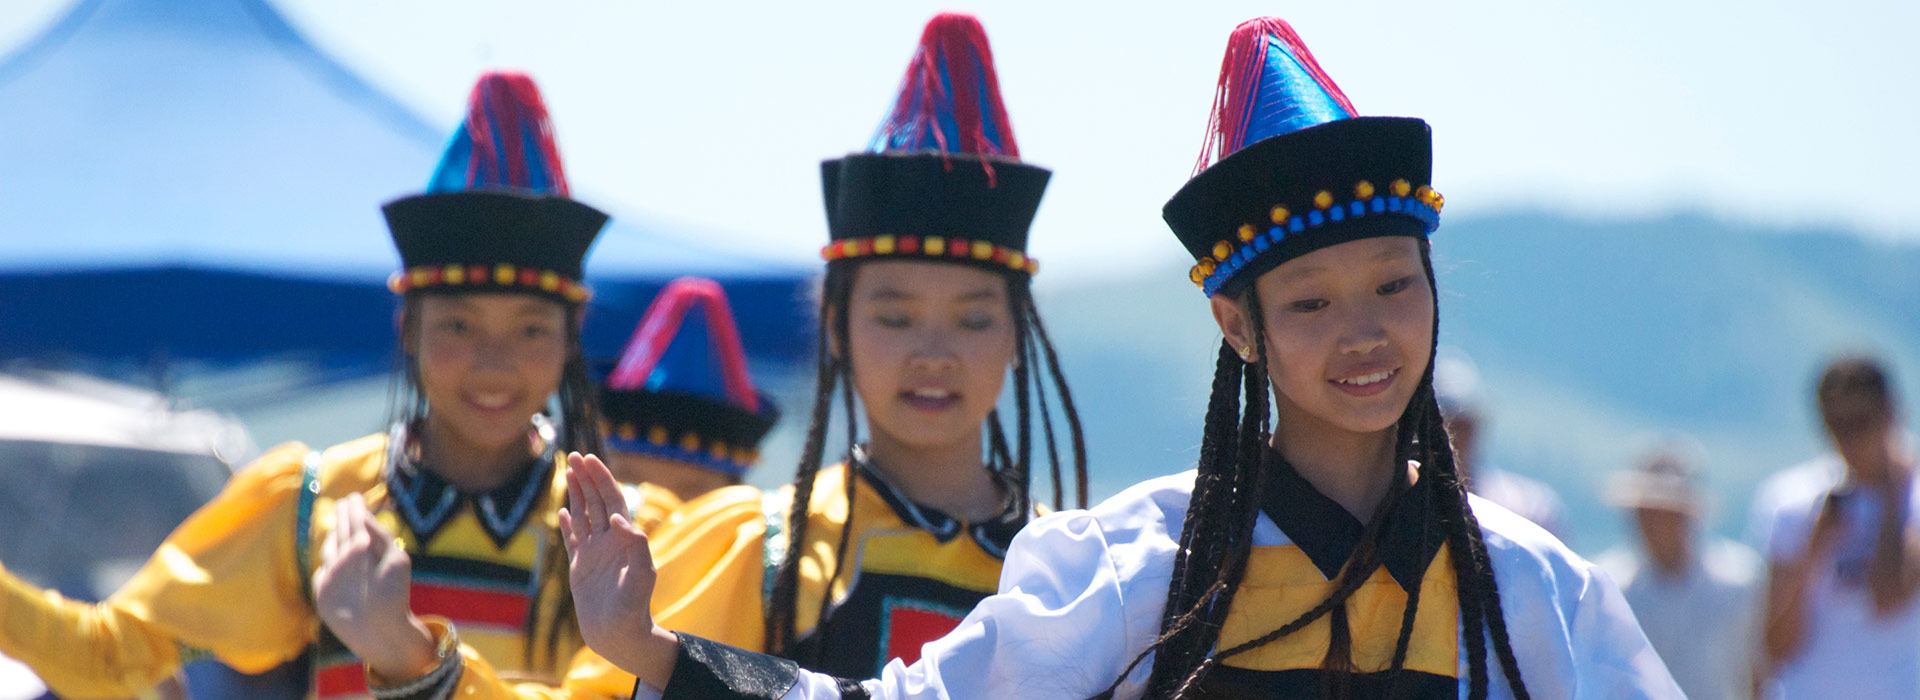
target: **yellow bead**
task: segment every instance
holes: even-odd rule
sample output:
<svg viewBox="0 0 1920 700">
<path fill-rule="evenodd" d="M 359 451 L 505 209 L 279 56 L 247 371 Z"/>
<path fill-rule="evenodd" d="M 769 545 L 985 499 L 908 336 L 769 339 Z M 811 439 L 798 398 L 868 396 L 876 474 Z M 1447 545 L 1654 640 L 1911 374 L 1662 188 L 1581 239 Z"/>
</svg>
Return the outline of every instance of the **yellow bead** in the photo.
<svg viewBox="0 0 1920 700">
<path fill-rule="evenodd" d="M 1258 232 L 1256 228 L 1250 224 L 1243 224 L 1238 230 L 1238 235 L 1241 242 L 1245 243 L 1250 242 L 1257 236 Z"/>
<path fill-rule="evenodd" d="M 415 287 L 424 286 L 428 284 L 429 276 L 429 270 L 425 268 L 415 268 L 408 273 L 410 286 Z"/>
<path fill-rule="evenodd" d="M 975 260 L 987 260 L 991 259 L 994 247 L 991 243 L 983 241 L 973 241 L 970 253 Z"/>
<path fill-rule="evenodd" d="M 1190 269 L 1190 281 L 1196 284 L 1200 284 L 1204 282 L 1206 275 L 1202 271 L 1200 267 L 1197 265 Z"/>
<path fill-rule="evenodd" d="M 637 439 L 637 431 L 634 425 L 630 423 L 622 423 L 619 429 L 619 434 L 622 440 L 631 441 Z"/>
<path fill-rule="evenodd" d="M 1275 205 L 1270 212 L 1270 220 L 1277 225 L 1286 223 L 1290 216 L 1290 212 L 1284 205 Z"/>
<path fill-rule="evenodd" d="M 688 433 L 682 436 L 679 445 L 685 452 L 698 452 L 700 449 L 700 440 L 697 434 L 692 433 Z"/>
<path fill-rule="evenodd" d="M 512 265 L 506 264 L 498 264 L 494 271 L 494 283 L 500 285 L 508 285 L 512 283 L 517 275 L 515 269 Z"/>
<path fill-rule="evenodd" d="M 1212 250 L 1212 255 L 1214 259 L 1221 261 L 1225 260 L 1233 253 L 1233 246 L 1224 240 L 1216 243 Z"/>
<path fill-rule="evenodd" d="M 926 255 L 941 255 L 945 254 L 945 238 L 938 236 L 929 236 L 924 239 L 922 247 L 923 251 Z"/>
<path fill-rule="evenodd" d="M 1406 179 L 1395 179 L 1390 185 L 1390 190 L 1393 195 L 1403 197 L 1407 196 L 1411 191 L 1411 185 Z"/>
<path fill-rule="evenodd" d="M 1008 264 L 1010 268 L 1017 270 L 1023 269 L 1027 261 L 1026 257 L 1022 252 L 1015 251 L 1010 253 Z"/>
<path fill-rule="evenodd" d="M 1040 265 L 1038 260 L 1029 258 L 1026 262 L 1025 269 L 1026 273 L 1030 275 L 1037 275 L 1038 270 Z"/>
<path fill-rule="evenodd" d="M 1314 199 L 1314 205 L 1318 208 L 1323 210 L 1331 207 L 1334 202 L 1332 192 L 1323 190 L 1315 194 Z"/>
<path fill-rule="evenodd" d="M 858 242 L 855 240 L 845 240 L 840 243 L 841 247 L 841 255 L 844 257 L 856 257 L 859 252 Z"/>
<path fill-rule="evenodd" d="M 388 288 L 394 293 L 401 293 L 405 291 L 406 287 L 406 279 L 402 273 L 396 272 L 388 278 Z"/>
<path fill-rule="evenodd" d="M 552 271 L 545 271 L 540 275 L 539 285 L 542 290 L 549 292 L 557 291 L 560 285 L 560 279 L 558 274 Z"/>
<path fill-rule="evenodd" d="M 879 255 L 889 255 L 895 252 L 896 248 L 896 238 L 892 235 L 882 235 L 874 239 L 873 248 L 875 253 Z"/>
<path fill-rule="evenodd" d="M 445 268 L 443 275 L 443 281 L 448 284 L 461 284 L 465 281 L 466 273 L 464 266 L 456 265 L 450 265 Z"/>
<path fill-rule="evenodd" d="M 648 432 L 648 441 L 655 446 L 663 446 L 667 444 L 669 439 L 669 433 L 666 427 L 659 425 L 655 425 L 650 428 Z"/>
<path fill-rule="evenodd" d="M 1415 190 L 1413 195 L 1415 199 L 1421 202 L 1430 204 L 1434 192 L 1428 185 L 1422 185 Z"/>
<path fill-rule="evenodd" d="M 1362 180 L 1356 185 L 1355 192 L 1357 197 L 1362 200 L 1367 200 L 1372 198 L 1375 193 L 1375 187 L 1370 181 Z"/>
<path fill-rule="evenodd" d="M 1216 263 L 1212 258 L 1203 259 L 1198 263 L 1197 268 L 1201 273 L 1202 277 L 1211 276 L 1216 268 Z"/>
<path fill-rule="evenodd" d="M 711 456 L 717 460 L 727 460 L 731 451 L 725 443 L 715 442 L 710 447 L 708 451 Z"/>
<path fill-rule="evenodd" d="M 1433 193 L 1432 207 L 1437 211 L 1441 210 L 1444 206 L 1445 198 L 1437 191 Z"/>
</svg>

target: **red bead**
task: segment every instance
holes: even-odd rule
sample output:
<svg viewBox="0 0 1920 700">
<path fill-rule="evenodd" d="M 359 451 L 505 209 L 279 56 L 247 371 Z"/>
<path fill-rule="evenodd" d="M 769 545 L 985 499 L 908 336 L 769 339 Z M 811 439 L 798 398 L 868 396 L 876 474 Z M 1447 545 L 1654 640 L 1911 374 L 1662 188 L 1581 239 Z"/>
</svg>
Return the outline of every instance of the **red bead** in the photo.
<svg viewBox="0 0 1920 700">
<path fill-rule="evenodd" d="M 899 239 L 898 248 L 901 253 L 910 254 L 918 253 L 920 246 L 920 239 L 916 236 L 906 236 Z"/>
<path fill-rule="evenodd" d="M 970 254 L 971 246 L 971 242 L 963 239 L 952 239 L 948 245 L 948 254 L 954 257 L 965 257 Z"/>
<path fill-rule="evenodd" d="M 428 269 L 426 273 L 427 281 L 427 285 L 431 286 L 441 284 L 444 280 L 442 268 L 436 266 Z"/>
<path fill-rule="evenodd" d="M 993 249 L 992 260 L 997 263 L 1005 264 L 1009 261 L 1011 252 L 1008 248 L 997 246 Z"/>
<path fill-rule="evenodd" d="M 483 284 L 491 279 L 486 266 L 480 265 L 471 265 L 468 271 L 468 283 Z"/>
<path fill-rule="evenodd" d="M 539 274 L 537 270 L 524 268 L 520 271 L 519 278 L 519 284 L 526 286 L 534 286 L 538 284 Z"/>
<path fill-rule="evenodd" d="M 858 253 L 861 257 L 874 255 L 874 241 L 870 238 L 863 238 L 858 240 Z"/>
</svg>

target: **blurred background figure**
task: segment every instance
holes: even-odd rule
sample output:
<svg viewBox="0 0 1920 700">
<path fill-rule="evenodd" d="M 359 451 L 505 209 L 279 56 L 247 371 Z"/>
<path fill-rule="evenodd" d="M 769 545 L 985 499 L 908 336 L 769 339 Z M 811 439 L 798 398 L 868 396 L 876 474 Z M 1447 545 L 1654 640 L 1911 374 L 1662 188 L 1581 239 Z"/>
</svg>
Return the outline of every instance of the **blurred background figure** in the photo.
<svg viewBox="0 0 1920 700">
<path fill-rule="evenodd" d="M 1765 548 L 1769 565 L 1764 637 L 1771 698 L 1911 698 L 1920 692 L 1920 607 L 1913 602 L 1920 585 L 1920 547 L 1913 524 L 1915 461 L 1911 438 L 1899 429 L 1899 407 L 1887 372 L 1878 358 L 1855 356 L 1833 361 L 1821 375 L 1816 389 L 1817 406 L 1834 452 L 1773 476 L 1759 488 L 1752 511 L 1754 531 Z"/>
<path fill-rule="evenodd" d="M 780 416 L 772 398 L 754 385 L 728 299 L 719 282 L 686 276 L 670 282 L 653 301 L 623 353 L 602 382 L 600 405 L 606 428 L 607 464 L 618 480 L 663 490 L 679 501 L 688 501 L 720 487 L 737 484 L 759 457 L 760 444 Z M 642 490 L 649 506 L 661 501 L 647 489 Z"/>
<path fill-rule="evenodd" d="M 1558 494 L 1544 483 L 1479 462 L 1481 438 L 1486 423 L 1481 377 L 1473 361 L 1457 349 L 1442 347 L 1435 361 L 1434 391 L 1444 417 L 1459 471 L 1474 494 L 1500 505 L 1539 525 L 1564 542 L 1568 533 L 1564 527 L 1564 507 Z"/>
<path fill-rule="evenodd" d="M 1703 530 L 1701 524 L 1709 503 L 1702 473 L 1706 452 L 1693 438 L 1667 435 L 1643 452 L 1633 470 L 1615 473 L 1603 495 L 1608 505 L 1628 512 L 1636 526 L 1637 542 L 1610 550 L 1595 559 L 1620 586 L 1649 639 L 1689 698 L 1696 700 L 1734 700 L 1752 697 L 1759 609 L 1757 590 L 1762 569 L 1760 557 L 1751 548 Z"/>
</svg>

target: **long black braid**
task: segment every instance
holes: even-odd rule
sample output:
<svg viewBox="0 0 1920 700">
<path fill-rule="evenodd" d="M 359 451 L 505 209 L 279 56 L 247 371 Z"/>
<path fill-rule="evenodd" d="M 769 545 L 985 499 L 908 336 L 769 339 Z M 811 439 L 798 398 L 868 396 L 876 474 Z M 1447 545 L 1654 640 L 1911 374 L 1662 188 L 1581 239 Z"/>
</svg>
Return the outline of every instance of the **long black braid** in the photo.
<svg viewBox="0 0 1920 700">
<path fill-rule="evenodd" d="M 581 317 L 576 306 L 565 305 L 567 351 L 556 396 L 559 408 L 556 453 L 601 454 L 604 450 L 595 393 L 597 389 L 589 374 L 580 338 Z M 537 562 L 539 586 L 555 586 L 557 604 L 551 615 L 542 615 L 541 606 L 531 606 L 523 623 L 525 634 L 523 652 L 530 666 L 541 667 L 539 651 L 544 653 L 544 667 L 557 668 L 566 662 L 559 649 L 563 640 L 580 641 L 564 548 L 557 529 L 543 532 L 542 560 Z M 429 411 L 416 357 L 406 352 L 402 342 L 397 360 L 401 364 L 389 390 L 389 423 L 398 423 L 412 427 L 422 423 Z M 402 334 L 417 340 L 421 322 L 420 297 L 434 292 L 413 292 L 402 299 Z M 554 510 L 569 506 L 570 502 L 553 505 Z"/>
<path fill-rule="evenodd" d="M 1404 466 L 1410 458 L 1420 463 L 1420 477 L 1433 479 L 1437 488 L 1422 491 L 1440 514 L 1422 527 L 1422 552 L 1436 525 L 1445 538 L 1457 576 L 1456 592 L 1466 646 L 1470 700 L 1484 700 L 1489 690 L 1486 643 L 1490 637 L 1507 684 L 1517 699 L 1529 698 L 1509 641 L 1492 567 L 1446 435 L 1432 389 L 1432 352 L 1419 386 L 1398 423 L 1393 482 L 1388 494 L 1368 523 L 1333 592 L 1313 608 L 1268 633 L 1233 648 L 1216 651 L 1220 630 L 1245 571 L 1264 478 L 1267 443 L 1269 361 L 1258 294 L 1248 291 L 1242 303 L 1251 321 L 1257 358 L 1243 363 L 1229 343 L 1221 344 L 1201 445 L 1196 479 L 1173 568 L 1160 637 L 1129 664 L 1097 698 L 1109 698 L 1147 656 L 1155 656 L 1145 693 L 1151 698 L 1191 698 L 1209 672 L 1226 659 L 1304 629 L 1323 616 L 1333 615 L 1334 641 L 1321 668 L 1337 671 L 1352 669 L 1347 637 L 1343 639 L 1345 603 L 1378 565 L 1386 516 L 1409 490 Z M 1409 593 L 1389 670 L 1390 691 L 1400 688 L 1419 601 L 1418 576 Z M 1337 698 L 1350 693 L 1349 674 L 1336 674 L 1322 694 Z M 1420 258 L 1436 301 L 1437 291 L 1428 243 L 1420 241 Z M 1437 302 L 1433 338 L 1438 339 Z"/>
<path fill-rule="evenodd" d="M 850 455 L 859 443 L 849 343 L 849 301 L 859 260 L 841 260 L 828 263 L 820 301 L 820 319 L 816 339 L 821 350 L 816 365 L 816 390 L 807 435 L 793 483 L 794 500 L 785 516 L 784 549 L 775 570 L 765 612 L 765 648 L 770 653 L 791 657 L 796 656 L 799 567 L 807 535 L 812 494 L 825 457 L 826 435 L 831 419 L 834 392 L 840 391 L 847 423 L 846 450 Z M 1027 274 L 1008 274 L 1008 299 L 1016 333 L 1016 357 L 1010 368 L 1014 385 L 1013 444 L 1009 446 L 998 408 L 986 419 L 988 466 L 1010 488 L 1013 505 L 1023 514 L 1031 511 L 1032 406 L 1038 404 L 1047 445 L 1056 507 L 1062 506 L 1063 466 L 1055 446 L 1055 432 L 1047 402 L 1049 379 L 1053 398 L 1068 424 L 1077 507 L 1085 507 L 1087 488 L 1085 440 L 1077 412 L 1058 362 L 1058 355 L 1039 320 Z M 835 566 L 828 581 L 838 580 L 853 526 L 851 511 L 842 524 Z M 824 585 L 815 624 L 824 624 L 831 607 L 832 585 Z M 851 503 L 855 481 L 854 469 L 846 470 L 845 496 Z M 796 659 L 816 665 L 820 659 Z"/>
</svg>

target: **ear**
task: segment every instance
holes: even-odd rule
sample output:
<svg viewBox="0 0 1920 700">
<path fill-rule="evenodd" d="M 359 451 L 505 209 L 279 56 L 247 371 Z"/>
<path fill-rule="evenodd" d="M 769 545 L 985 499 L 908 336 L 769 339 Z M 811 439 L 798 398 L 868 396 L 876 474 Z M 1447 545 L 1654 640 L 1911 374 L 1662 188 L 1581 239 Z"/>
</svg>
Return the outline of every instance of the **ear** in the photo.
<svg viewBox="0 0 1920 700">
<path fill-rule="evenodd" d="M 1228 343 L 1239 352 L 1243 359 L 1250 362 L 1257 360 L 1251 320 L 1244 305 L 1237 299 L 1224 294 L 1215 294 L 1209 301 L 1214 318 L 1222 334 Z"/>
</svg>

